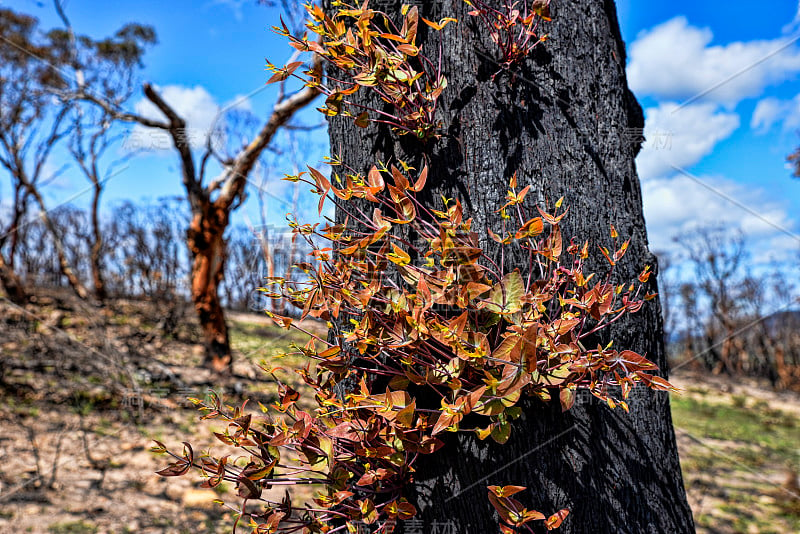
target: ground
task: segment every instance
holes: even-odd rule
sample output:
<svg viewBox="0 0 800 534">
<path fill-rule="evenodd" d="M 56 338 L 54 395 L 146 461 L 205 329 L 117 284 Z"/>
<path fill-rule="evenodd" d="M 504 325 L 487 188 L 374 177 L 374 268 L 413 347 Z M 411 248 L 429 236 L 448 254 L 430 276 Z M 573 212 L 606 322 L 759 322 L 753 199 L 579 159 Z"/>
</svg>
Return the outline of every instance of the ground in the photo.
<svg viewBox="0 0 800 534">
<path fill-rule="evenodd" d="M 0 302 L 0 532 L 69 533 L 230 533 L 231 512 L 213 501 L 236 502 L 227 485 L 213 490 L 199 488 L 196 477 L 162 478 L 154 474 L 167 460 L 149 451 L 155 438 L 179 449 L 181 441 L 190 441 L 197 451 L 212 446 L 212 430 L 221 430 L 218 423 L 203 421 L 186 397 L 202 397 L 212 385 L 231 404 L 247 399 L 268 404 L 275 400 L 276 386 L 268 382 L 258 364 L 297 366 L 298 362 L 277 357 L 290 343 L 304 338 L 273 326 L 265 317 L 249 314 L 231 314 L 232 338 L 237 363 L 232 377 L 217 379 L 196 367 L 202 356 L 196 325 L 185 306 L 166 306 L 137 301 L 115 301 L 102 309 L 68 299 L 49 296 L 24 309 Z M 700 533 L 800 533 L 800 491 L 796 477 L 800 461 L 800 395 L 775 392 L 756 382 L 683 372 L 672 379 L 684 392 L 671 398 L 686 487 Z M 322 326 L 311 323 L 306 326 L 320 332 Z"/>
<path fill-rule="evenodd" d="M 671 380 L 684 391 L 672 397 L 671 404 L 685 484 L 699 533 L 781 533 L 800 532 L 800 489 L 797 478 L 800 461 L 800 394 L 787 392 L 777 393 L 755 381 L 710 376 L 703 374 L 676 373 Z"/>
</svg>

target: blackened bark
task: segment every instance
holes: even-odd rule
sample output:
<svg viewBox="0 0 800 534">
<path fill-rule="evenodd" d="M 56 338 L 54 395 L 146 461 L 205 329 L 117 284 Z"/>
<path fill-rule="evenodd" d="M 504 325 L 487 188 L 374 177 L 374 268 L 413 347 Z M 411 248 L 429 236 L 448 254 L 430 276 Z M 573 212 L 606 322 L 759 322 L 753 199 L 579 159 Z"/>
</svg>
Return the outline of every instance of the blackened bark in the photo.
<svg viewBox="0 0 800 534">
<path fill-rule="evenodd" d="M 456 17 L 459 21 L 443 30 L 443 71 L 450 83 L 442 98 L 441 117 L 445 136 L 424 146 L 409 137 L 398 138 L 382 128 L 357 129 L 348 120 L 337 118 L 330 122 L 331 146 L 346 164 L 365 173 L 375 162 L 402 159 L 420 168 L 426 160 L 430 168 L 426 196 L 433 204 L 442 195 L 461 198 L 486 251 L 496 251 L 496 245 L 486 237 L 486 228 L 501 228 L 496 210 L 503 204 L 510 176 L 517 171 L 521 187 L 531 184 L 530 200 L 546 207 L 563 195 L 570 211 L 563 225 L 566 235 L 608 247 L 610 224 L 633 243 L 617 272 L 619 280 L 633 280 L 646 264 L 655 267 L 655 258 L 648 250 L 640 186 L 634 163 L 644 116 L 625 79 L 625 53 L 613 0 L 555 1 L 552 5 L 553 21 L 545 28 L 552 37 L 517 70 L 491 77 L 499 68 L 491 59 L 499 56 L 482 25 L 466 13 L 471 9 L 463 0 L 440 0 L 415 3 L 426 18 Z M 414 495 L 426 525 L 452 521 L 458 533 L 497 532 L 497 519 L 486 497 L 488 485 L 522 485 L 530 489 L 518 496 L 525 504 L 546 514 L 568 507 L 572 512 L 559 531 L 566 533 L 683 533 L 695 531 L 684 491 L 667 394 L 637 390 L 629 414 L 585 399 L 564 415 L 557 403 L 527 402 L 523 419 L 516 421 L 510 442 L 502 445 L 479 441 L 471 435 L 451 435 L 445 449 L 419 463 Z M 618 346 L 644 353 L 667 372 L 660 308 L 657 299 L 604 334 Z M 422 31 L 421 42 L 427 55 L 434 55 L 440 34 Z M 399 13 L 401 2 L 372 1 L 372 7 Z M 506 269 L 528 264 L 506 254 Z"/>
</svg>

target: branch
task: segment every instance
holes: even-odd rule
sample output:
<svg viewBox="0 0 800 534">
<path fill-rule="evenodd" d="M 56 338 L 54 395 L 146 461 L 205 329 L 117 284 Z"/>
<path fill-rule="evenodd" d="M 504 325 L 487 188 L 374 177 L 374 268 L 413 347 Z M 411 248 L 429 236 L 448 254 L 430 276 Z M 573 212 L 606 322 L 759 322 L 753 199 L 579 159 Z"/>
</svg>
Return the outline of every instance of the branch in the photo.
<svg viewBox="0 0 800 534">
<path fill-rule="evenodd" d="M 145 83 L 143 87 L 144 93 L 147 98 L 168 118 L 172 127 L 178 126 L 185 127 L 185 120 L 178 115 L 163 99 L 153 88 L 150 83 Z"/>
<path fill-rule="evenodd" d="M 69 128 L 60 132 L 60 127 L 69 112 L 68 108 L 64 107 L 59 112 L 54 119 L 49 135 L 37 146 L 37 153 L 34 157 L 34 166 L 32 174 L 32 183 L 36 183 L 53 148 L 60 139 L 67 135 Z"/>
<path fill-rule="evenodd" d="M 170 120 L 168 130 L 179 153 L 182 165 L 183 183 L 187 191 L 193 212 L 197 210 L 208 198 L 207 192 L 203 190 L 196 174 L 194 161 L 186 133 L 186 121 L 174 111 L 153 88 L 150 84 L 146 83 L 144 87 L 144 95 Z"/>
<path fill-rule="evenodd" d="M 75 72 L 75 76 L 78 87 L 79 90 L 83 90 L 85 80 L 78 58 L 78 49 L 74 30 L 65 12 L 64 13 L 62 2 L 59 0 L 54 0 L 54 7 L 59 17 L 63 22 L 68 33 L 70 45 L 70 62 Z"/>
<path fill-rule="evenodd" d="M 79 92 L 59 95 L 63 100 L 80 100 L 90 102 L 98 106 L 115 119 L 120 121 L 137 123 L 143 126 L 165 130 L 170 130 L 170 124 L 162 121 L 149 119 L 137 114 L 119 111 L 108 102 L 84 91 Z M 147 83 L 145 87 L 150 86 Z"/>
<path fill-rule="evenodd" d="M 229 208 L 237 197 L 241 196 L 248 176 L 263 151 L 268 145 L 279 128 L 285 125 L 296 112 L 312 102 L 321 93 L 316 87 L 306 87 L 295 94 L 276 104 L 270 117 L 260 132 L 240 154 L 235 159 L 232 166 L 224 172 L 224 185 L 217 201 L 225 208 Z M 321 58 L 315 55 L 311 69 L 321 68 Z"/>
</svg>

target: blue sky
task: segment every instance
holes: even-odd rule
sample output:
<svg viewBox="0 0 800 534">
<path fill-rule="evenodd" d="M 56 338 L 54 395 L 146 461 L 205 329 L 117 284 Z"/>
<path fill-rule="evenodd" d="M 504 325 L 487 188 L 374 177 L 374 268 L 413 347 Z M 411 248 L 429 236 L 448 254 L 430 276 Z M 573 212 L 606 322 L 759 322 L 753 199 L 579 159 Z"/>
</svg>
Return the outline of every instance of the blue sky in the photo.
<svg viewBox="0 0 800 534">
<path fill-rule="evenodd" d="M 620 2 L 620 13 L 629 56 L 628 71 L 630 85 L 645 109 L 647 144 L 637 161 L 645 198 L 645 211 L 654 250 L 672 249 L 671 237 L 698 223 L 718 223 L 740 226 L 749 238 L 756 262 L 794 258 L 799 245 L 795 215 L 800 207 L 800 182 L 791 179 L 785 158 L 800 141 L 800 101 L 797 97 L 800 54 L 798 45 L 797 2 L 772 2 L 767 10 L 742 2 L 709 2 L 682 4 L 652 3 Z"/>
<path fill-rule="evenodd" d="M 618 0 L 618 11 L 628 50 L 628 80 L 646 111 L 648 141 L 638 160 L 652 249 L 675 249 L 670 238 L 701 221 L 743 226 L 759 261 L 796 257 L 800 228 L 800 181 L 792 179 L 784 159 L 800 141 L 800 48 L 797 0 L 773 1 L 766 9 L 751 1 L 678 2 Z M 100 2 L 93 0 L 70 0 L 67 10 L 77 31 L 99 36 L 109 34 L 128 21 L 155 25 L 160 43 L 147 53 L 142 78 L 160 86 L 169 100 L 189 117 L 190 127 L 207 128 L 219 108 L 253 92 L 240 106 L 264 118 L 275 100 L 274 88 L 265 88 L 264 58 L 281 63 L 289 55 L 286 45 L 268 29 L 277 21 L 277 11 L 257 6 L 255 0 L 151 0 Z M 133 160 L 128 168 L 110 181 L 104 203 L 108 206 L 126 198 L 137 199 L 182 193 L 174 153 L 161 150 Z M 0 5 L 31 13 L 42 19 L 44 28 L 58 23 L 48 0 L 0 0 Z M 85 186 L 80 176 L 68 173 L 51 185 L 47 195 L 53 204 Z M 319 162 L 326 148 L 324 130 L 299 141 L 311 153 L 304 159 Z M 271 200 L 273 221 L 281 220 L 287 206 Z M 287 196 L 288 183 L 270 183 L 269 192 Z M 141 112 L 152 113 L 137 94 L 130 106 Z M 319 120 L 313 113 L 305 113 L 301 120 L 309 124 Z M 291 164 L 276 157 L 276 165 L 290 171 Z M 245 206 L 255 220 L 255 202 Z"/>
</svg>

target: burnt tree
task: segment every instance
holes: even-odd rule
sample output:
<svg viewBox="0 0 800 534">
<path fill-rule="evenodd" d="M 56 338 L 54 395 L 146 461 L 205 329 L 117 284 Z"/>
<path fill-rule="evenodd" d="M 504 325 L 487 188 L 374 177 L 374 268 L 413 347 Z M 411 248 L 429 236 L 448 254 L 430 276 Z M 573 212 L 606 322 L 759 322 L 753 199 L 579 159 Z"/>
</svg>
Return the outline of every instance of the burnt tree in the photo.
<svg viewBox="0 0 800 534">
<path fill-rule="evenodd" d="M 479 21 L 467 14 L 472 8 L 462 0 L 440 0 L 417 3 L 422 16 L 433 21 L 450 16 L 459 20 L 439 33 L 420 30 L 419 44 L 432 56 L 442 38 L 442 69 L 449 82 L 440 102 L 441 138 L 423 144 L 409 136 L 399 137 L 384 127 L 355 128 L 350 120 L 335 118 L 330 121 L 330 144 L 343 163 L 365 174 L 375 163 L 405 161 L 420 169 L 426 162 L 430 170 L 425 198 L 438 209 L 441 195 L 461 200 L 490 257 L 498 248 L 485 231 L 502 227 L 497 209 L 504 204 L 509 178 L 518 172 L 520 186 L 531 185 L 530 198 L 544 208 L 563 196 L 571 211 L 563 223 L 567 235 L 592 242 L 597 258 L 595 271 L 605 269 L 597 245 L 609 246 L 609 228 L 612 223 L 624 238 L 632 239 L 631 248 L 617 268 L 618 280 L 633 280 L 645 265 L 657 266 L 647 242 L 640 185 L 633 162 L 642 142 L 637 138 L 644 122 L 642 110 L 626 83 L 625 52 L 613 1 L 553 2 L 547 30 L 551 38 L 513 71 L 497 65 L 497 50 Z M 486 496 L 486 486 L 512 484 L 530 488 L 519 497 L 530 507 L 550 514 L 564 507 L 572 511 L 559 532 L 592 533 L 694 532 L 694 526 L 683 485 L 667 394 L 638 388 L 629 414 L 586 399 L 564 414 L 558 402 L 527 401 L 523 417 L 516 422 L 510 441 L 503 445 L 478 440 L 473 434 L 450 435 L 444 450 L 417 463 L 414 491 L 421 518 L 428 525 L 452 521 L 456 532 L 497 532 L 497 518 Z M 667 375 L 659 301 L 653 300 L 640 312 L 607 329 L 598 343 L 613 339 L 615 347 L 633 349 L 658 364 Z M 402 1 L 385 0 L 370 7 L 400 13 Z M 382 103 L 362 90 L 355 98 L 380 110 Z M 525 268 L 528 262 L 505 254 L 505 266 Z M 329 15 L 339 8 L 324 3 Z"/>
<path fill-rule="evenodd" d="M 150 83 L 144 83 L 143 95 L 158 109 L 163 118 L 154 119 L 135 113 L 124 111 L 120 102 L 81 89 L 63 96 L 66 100 L 92 103 L 115 121 L 134 123 L 167 133 L 180 163 L 181 179 L 191 211 L 191 221 L 187 230 L 186 239 L 191 258 L 191 296 L 203 333 L 206 349 L 204 365 L 218 372 L 229 371 L 233 363 L 229 336 L 219 289 L 223 277 L 227 253 L 224 234 L 229 226 L 231 214 L 242 205 L 246 197 L 246 186 L 251 173 L 278 131 L 288 123 L 297 112 L 312 102 L 318 95 L 318 89 L 307 87 L 287 95 L 282 84 L 277 101 L 269 115 L 256 132 L 230 153 L 222 155 L 214 146 L 215 129 L 203 133 L 204 147 L 196 147 L 190 142 L 186 119 L 175 110 Z M 220 168 L 216 178 L 208 179 L 213 165 Z M 320 68 L 315 62 L 313 68 Z"/>
<path fill-rule="evenodd" d="M 229 225 L 231 213 L 244 201 L 247 181 L 260 156 L 270 143 L 277 131 L 289 121 L 294 114 L 314 100 L 318 93 L 315 89 L 305 88 L 285 98 L 281 97 L 259 131 L 234 155 L 221 162 L 223 170 L 212 182 L 204 183 L 209 158 L 216 155 L 212 147 L 212 132 L 207 135 L 205 153 L 198 163 L 187 139 L 186 121 L 172 108 L 150 84 L 144 84 L 144 94 L 166 117 L 167 121 L 153 121 L 131 114 L 118 114 L 117 118 L 168 131 L 181 163 L 182 180 L 191 209 L 191 221 L 187 230 L 187 243 L 191 257 L 191 297 L 202 328 L 207 349 L 205 365 L 217 371 L 224 371 L 230 368 L 232 359 L 228 330 L 219 293 L 219 286 L 222 280 L 226 258 L 225 232 Z M 107 109 L 106 103 L 84 96 Z"/>
</svg>

